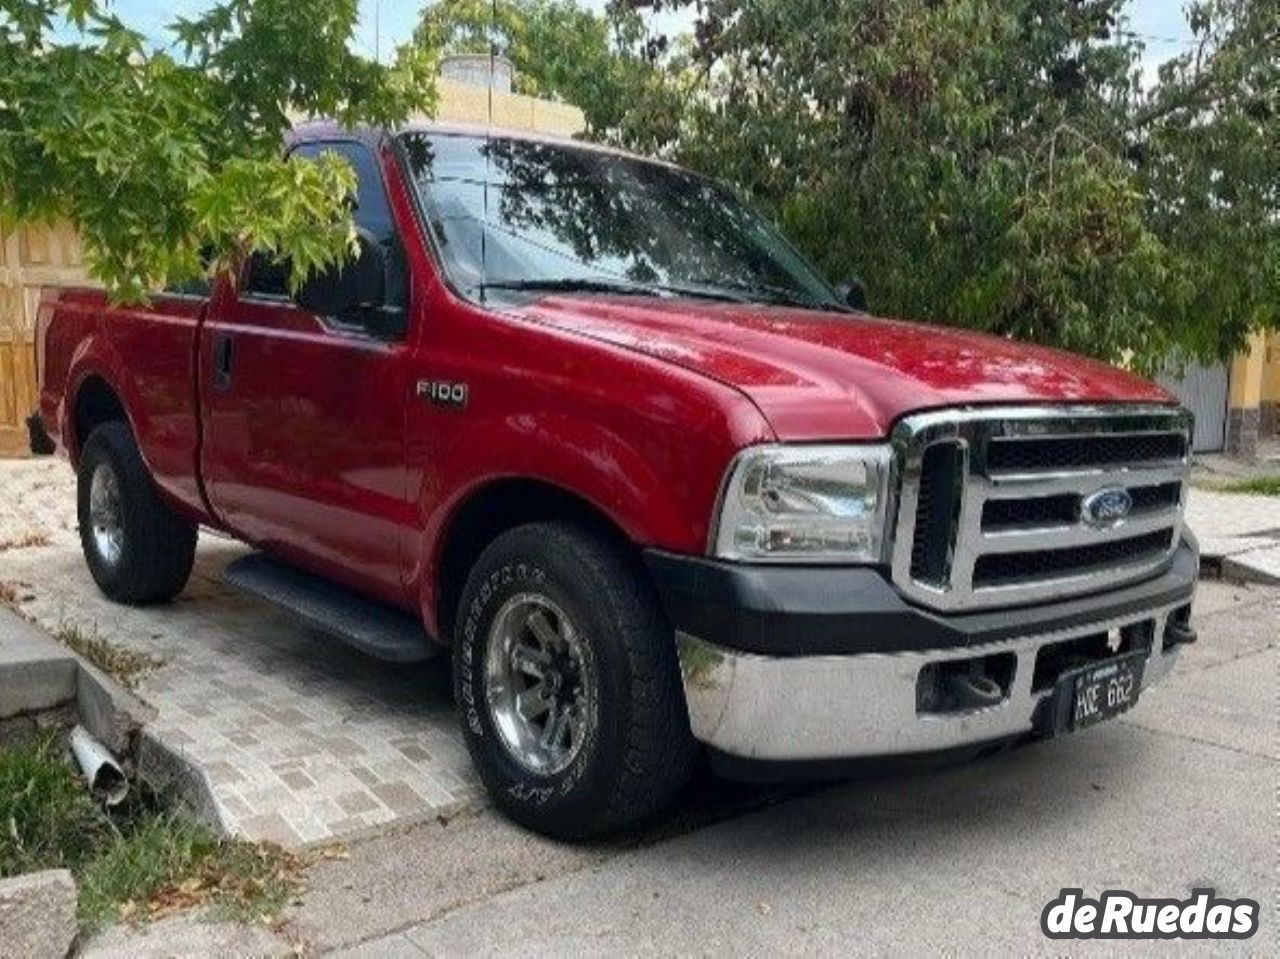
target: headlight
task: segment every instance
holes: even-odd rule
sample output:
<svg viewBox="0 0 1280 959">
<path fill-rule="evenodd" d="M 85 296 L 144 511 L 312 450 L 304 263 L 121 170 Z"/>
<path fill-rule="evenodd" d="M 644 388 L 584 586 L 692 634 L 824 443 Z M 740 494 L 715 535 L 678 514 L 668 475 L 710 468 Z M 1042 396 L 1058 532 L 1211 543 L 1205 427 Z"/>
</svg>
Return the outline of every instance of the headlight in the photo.
<svg viewBox="0 0 1280 959">
<path fill-rule="evenodd" d="M 892 456 L 889 446 L 773 446 L 752 447 L 738 456 L 730 470 L 714 540 L 714 554 L 725 559 L 762 562 L 877 563 L 883 558 Z"/>
</svg>

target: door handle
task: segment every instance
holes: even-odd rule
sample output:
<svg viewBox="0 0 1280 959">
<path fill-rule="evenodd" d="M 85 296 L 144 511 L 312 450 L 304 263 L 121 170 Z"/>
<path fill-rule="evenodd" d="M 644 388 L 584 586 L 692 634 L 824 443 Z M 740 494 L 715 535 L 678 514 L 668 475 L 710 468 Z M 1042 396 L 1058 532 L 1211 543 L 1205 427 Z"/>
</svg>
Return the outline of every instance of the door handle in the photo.
<svg viewBox="0 0 1280 959">
<path fill-rule="evenodd" d="M 232 381 L 233 338 L 229 333 L 220 332 L 214 334 L 213 345 L 213 382 L 214 388 L 220 391 L 226 391 L 230 389 Z"/>
</svg>

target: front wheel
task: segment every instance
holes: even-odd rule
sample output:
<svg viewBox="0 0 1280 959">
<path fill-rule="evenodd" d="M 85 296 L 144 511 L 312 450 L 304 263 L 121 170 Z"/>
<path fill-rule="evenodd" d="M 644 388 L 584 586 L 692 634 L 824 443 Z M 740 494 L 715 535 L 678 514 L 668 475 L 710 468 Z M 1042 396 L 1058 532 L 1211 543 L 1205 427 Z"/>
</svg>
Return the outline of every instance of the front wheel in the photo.
<svg viewBox="0 0 1280 959">
<path fill-rule="evenodd" d="M 579 838 L 635 823 L 664 807 L 689 778 L 697 751 L 689 727 L 673 637 L 642 567 L 628 551 L 605 534 L 584 525 L 557 522 L 529 525 L 504 533 L 486 549 L 471 572 L 460 605 L 454 649 L 455 690 L 464 736 L 473 759 L 495 802 L 518 823 L 556 838 Z"/>
<path fill-rule="evenodd" d="M 168 601 L 183 589 L 192 569 L 198 530 L 197 525 L 177 515 L 161 500 L 127 424 L 112 421 L 95 428 L 84 445 L 78 469 L 78 520 L 82 547 L 90 572 L 102 592 L 119 603 L 139 605 Z"/>
</svg>

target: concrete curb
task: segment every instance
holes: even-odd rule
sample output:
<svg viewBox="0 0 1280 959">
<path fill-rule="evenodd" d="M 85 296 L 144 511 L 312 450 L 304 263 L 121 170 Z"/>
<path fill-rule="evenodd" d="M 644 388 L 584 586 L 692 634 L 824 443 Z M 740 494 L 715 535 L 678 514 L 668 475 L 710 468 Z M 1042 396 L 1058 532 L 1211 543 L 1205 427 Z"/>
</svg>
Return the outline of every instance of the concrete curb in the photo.
<svg viewBox="0 0 1280 959">
<path fill-rule="evenodd" d="M 1221 562 L 1222 571 L 1224 578 L 1250 583 L 1264 585 L 1280 585 L 1280 577 L 1265 570 L 1260 569 L 1237 557 L 1224 557 Z"/>
<path fill-rule="evenodd" d="M 233 922 L 209 921 L 207 916 L 183 914 L 160 920 L 154 924 L 140 926 L 120 925 L 109 927 L 83 943 L 77 953 L 77 959 L 169 959 L 176 956 L 206 957 L 294 957 L 300 954 L 298 948 L 280 935 L 277 931 L 262 925 L 244 925 Z"/>
<path fill-rule="evenodd" d="M 74 711 L 80 723 L 141 781 L 160 795 L 178 803 L 224 835 L 230 835 L 229 825 L 216 799 L 208 774 L 183 752 L 172 748 L 146 726 L 155 720 L 158 711 L 38 627 L 7 609 L 0 608 L 0 719 L 59 710 Z"/>
<path fill-rule="evenodd" d="M 54 710 L 76 699 L 78 678 L 77 658 L 71 651 L 55 641 L 42 630 L 7 609 L 0 607 L 0 721 L 21 715 Z"/>
<path fill-rule="evenodd" d="M 26 874 L 0 881 L 0 959 L 63 959 L 70 951 L 78 932 L 77 913 L 77 889 L 71 874 L 66 868 Z"/>
<path fill-rule="evenodd" d="M 157 711 L 95 667 L 83 660 L 79 660 L 76 689 L 76 705 L 82 725 L 109 750 L 117 756 L 133 755 L 137 737 L 145 725 L 155 719 Z"/>
<path fill-rule="evenodd" d="M 1250 564 L 1247 560 L 1247 552 L 1240 554 L 1203 554 L 1200 559 L 1200 578 L 1227 580 L 1235 582 L 1272 586 L 1280 585 L 1280 577 Z"/>
</svg>

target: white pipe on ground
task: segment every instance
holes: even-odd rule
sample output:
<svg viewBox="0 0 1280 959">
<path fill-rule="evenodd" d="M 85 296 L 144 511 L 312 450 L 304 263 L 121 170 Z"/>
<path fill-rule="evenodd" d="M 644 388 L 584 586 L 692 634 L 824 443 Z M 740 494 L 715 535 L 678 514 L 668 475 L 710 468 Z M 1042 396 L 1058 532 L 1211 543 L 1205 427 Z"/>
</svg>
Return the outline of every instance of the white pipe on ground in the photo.
<svg viewBox="0 0 1280 959">
<path fill-rule="evenodd" d="M 74 755 L 88 781 L 91 795 L 109 808 L 119 805 L 128 795 L 129 784 L 122 770 L 105 746 L 92 737 L 84 727 L 78 725 L 71 731 L 70 744 Z"/>
</svg>

